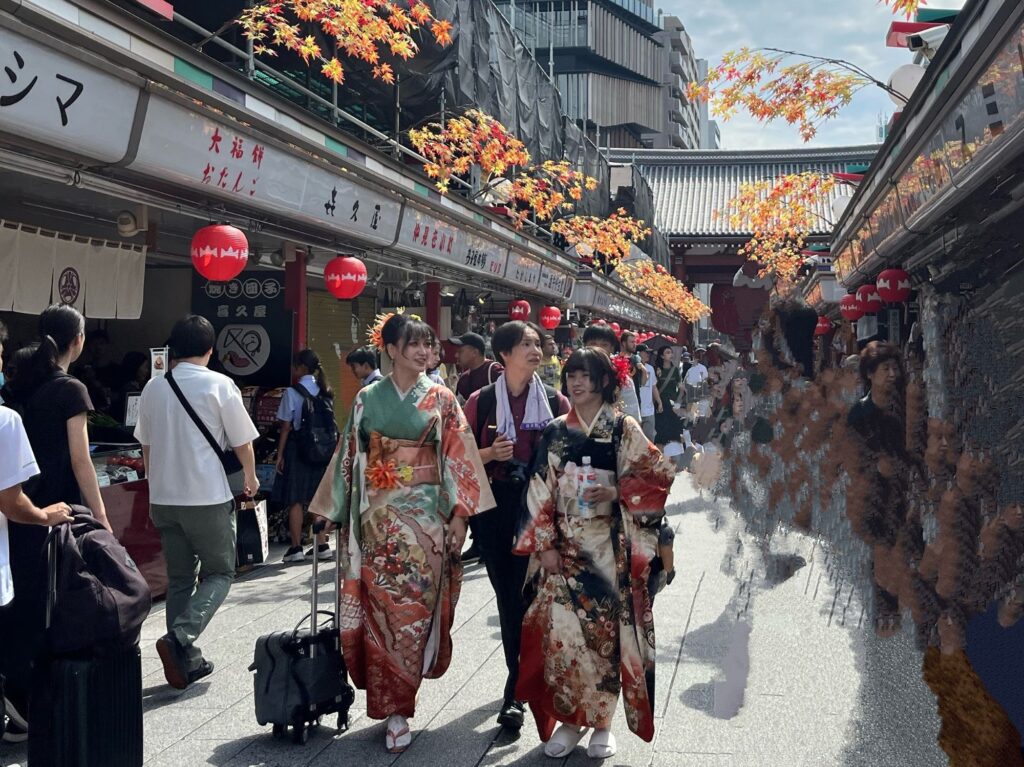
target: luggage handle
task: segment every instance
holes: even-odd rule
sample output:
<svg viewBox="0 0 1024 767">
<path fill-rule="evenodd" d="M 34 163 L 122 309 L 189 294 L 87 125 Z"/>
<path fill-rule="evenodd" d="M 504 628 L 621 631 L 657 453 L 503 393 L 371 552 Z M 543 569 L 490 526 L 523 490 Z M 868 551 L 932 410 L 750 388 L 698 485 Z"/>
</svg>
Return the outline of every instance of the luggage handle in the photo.
<svg viewBox="0 0 1024 767">
<path fill-rule="evenodd" d="M 312 525 L 314 551 L 311 596 L 311 611 L 308 617 L 311 622 L 311 633 L 314 635 L 318 633 L 318 624 L 317 619 L 319 614 L 331 615 L 331 613 L 319 610 L 318 583 L 318 561 L 319 563 L 317 537 L 325 529 L 327 522 L 321 517 Z M 340 614 L 341 579 L 341 558 L 340 554 L 341 546 L 340 529 L 335 529 L 335 611 L 333 615 L 336 628 L 340 630 L 339 620 Z M 311 657 L 315 657 L 316 649 L 315 644 L 311 649 Z M 305 620 L 305 619 L 296 628 L 296 632 Z"/>
<path fill-rule="evenodd" d="M 304 624 L 311 619 L 312 615 L 307 615 L 301 619 L 292 631 L 293 639 L 296 638 L 299 631 Z M 335 614 L 324 610 L 319 610 L 317 615 L 331 616 L 332 620 L 335 619 Z M 314 629 L 313 633 L 315 636 L 316 632 Z"/>
</svg>

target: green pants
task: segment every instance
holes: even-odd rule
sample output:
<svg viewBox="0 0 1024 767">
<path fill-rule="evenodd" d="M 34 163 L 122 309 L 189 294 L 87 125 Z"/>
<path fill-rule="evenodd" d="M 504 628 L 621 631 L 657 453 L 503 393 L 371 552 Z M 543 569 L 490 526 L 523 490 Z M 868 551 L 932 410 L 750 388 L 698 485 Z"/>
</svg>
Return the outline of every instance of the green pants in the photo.
<svg viewBox="0 0 1024 767">
<path fill-rule="evenodd" d="M 228 594 L 235 573 L 236 559 L 236 520 L 231 501 L 209 506 L 172 506 L 151 504 L 150 516 L 160 533 L 169 583 L 166 600 L 166 624 L 168 633 L 174 633 L 186 650 L 190 672 L 198 667 L 203 656 L 194 644 Z"/>
</svg>

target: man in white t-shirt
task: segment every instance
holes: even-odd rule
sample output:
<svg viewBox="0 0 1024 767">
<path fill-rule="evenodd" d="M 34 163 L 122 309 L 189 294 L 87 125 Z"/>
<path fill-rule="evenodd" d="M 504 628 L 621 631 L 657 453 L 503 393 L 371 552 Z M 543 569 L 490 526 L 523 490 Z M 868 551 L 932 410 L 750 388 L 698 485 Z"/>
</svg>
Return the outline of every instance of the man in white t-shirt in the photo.
<svg viewBox="0 0 1024 767">
<path fill-rule="evenodd" d="M 696 350 L 696 359 L 686 372 L 684 378 L 684 383 L 688 387 L 688 391 L 695 389 L 701 389 L 703 385 L 708 379 L 708 370 L 704 363 L 704 351 L 701 347 Z"/>
<path fill-rule="evenodd" d="M 655 415 L 662 407 L 660 393 L 655 385 L 656 381 L 656 371 L 650 363 L 651 359 L 650 349 L 645 344 L 640 344 L 636 348 L 640 356 L 643 367 L 646 372 L 644 383 L 638 388 L 641 423 L 644 434 L 651 442 L 655 442 L 656 430 L 656 422 Z"/>
<path fill-rule="evenodd" d="M 176 395 L 166 375 L 150 380 L 142 392 L 135 435 L 142 445 L 150 493 L 151 517 L 161 536 L 169 583 L 166 604 L 167 633 L 155 643 L 168 683 L 179 690 L 213 672 L 213 664 L 203 657 L 195 642 L 226 597 L 234 576 L 236 559 L 236 536 L 233 494 L 219 457 Z M 222 451 L 231 447 L 243 466 L 245 494 L 251 497 L 258 489 L 252 443 L 259 435 L 248 414 L 237 386 L 227 377 L 207 369 L 215 341 L 215 331 L 207 319 L 192 314 L 175 324 L 170 339 L 173 381 Z"/>
</svg>

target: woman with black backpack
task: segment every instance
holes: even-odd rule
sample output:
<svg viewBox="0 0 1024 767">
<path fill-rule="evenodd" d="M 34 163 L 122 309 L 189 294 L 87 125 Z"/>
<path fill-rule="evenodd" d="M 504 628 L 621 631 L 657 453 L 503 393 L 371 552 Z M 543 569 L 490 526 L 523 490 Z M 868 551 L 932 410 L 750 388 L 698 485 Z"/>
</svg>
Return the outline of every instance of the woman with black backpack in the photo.
<svg viewBox="0 0 1024 767">
<path fill-rule="evenodd" d="M 274 500 L 287 506 L 291 546 L 283 557 L 284 562 L 300 562 L 314 553 L 313 549 L 304 554 L 301 543 L 305 511 L 322 479 L 338 441 L 338 431 L 334 420 L 333 393 L 326 379 L 318 356 L 311 349 L 304 349 L 293 356 L 293 373 L 298 382 L 284 392 L 277 415 L 280 427 L 276 467 L 277 475 L 273 492 Z M 327 541 L 327 534 L 323 533 L 316 542 L 315 553 L 321 560 L 331 560 L 334 555 Z"/>
<path fill-rule="evenodd" d="M 5 404 L 20 412 L 40 473 L 25 484 L 25 492 L 36 506 L 47 507 L 55 503 L 78 504 L 88 507 L 99 522 L 109 528 L 95 470 L 90 457 L 87 418 L 93 406 L 85 385 L 66 372 L 82 353 L 85 336 L 85 319 L 74 307 L 54 304 L 42 312 L 39 319 L 39 344 L 26 364 L 19 366 L 18 374 L 7 391 L 11 397 Z M 43 632 L 46 581 L 42 555 L 47 532 L 45 527 L 11 522 L 9 531 L 11 566 L 16 597 L 0 619 L 0 670 L 7 678 L 7 696 L 24 715 L 31 680 L 29 676 L 30 666 L 40 646 Z"/>
</svg>

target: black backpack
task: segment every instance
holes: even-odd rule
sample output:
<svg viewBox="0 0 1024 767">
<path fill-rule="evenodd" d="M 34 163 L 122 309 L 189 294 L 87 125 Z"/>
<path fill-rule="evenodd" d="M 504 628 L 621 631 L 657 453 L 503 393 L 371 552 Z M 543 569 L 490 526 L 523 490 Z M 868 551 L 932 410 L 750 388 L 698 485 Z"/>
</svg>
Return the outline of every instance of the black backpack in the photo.
<svg viewBox="0 0 1024 767">
<path fill-rule="evenodd" d="M 138 643 L 143 623 L 151 609 L 150 589 L 133 559 L 115 537 L 83 506 L 71 506 L 73 522 L 54 527 L 49 534 L 46 549 L 48 569 L 48 650 L 57 655 L 77 653 L 110 646 L 130 647 Z"/>
<path fill-rule="evenodd" d="M 319 466 L 328 464 L 334 454 L 339 438 L 339 431 L 335 421 L 333 408 L 330 400 L 323 396 L 314 397 L 302 386 L 297 384 L 291 387 L 302 396 L 304 401 L 302 415 L 299 429 L 295 436 L 300 459 L 309 465 Z"/>
</svg>

